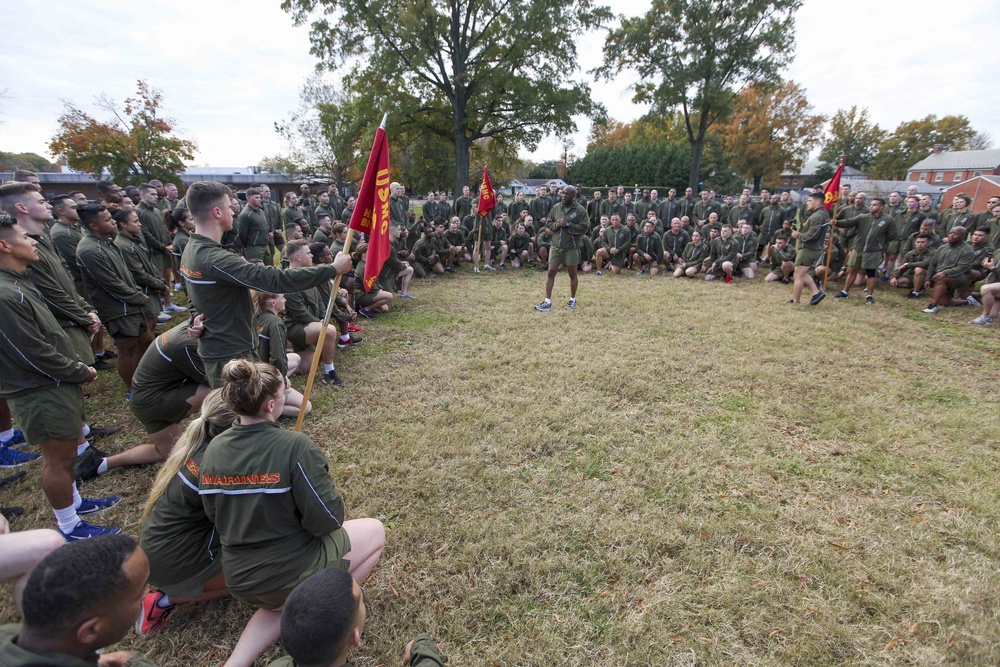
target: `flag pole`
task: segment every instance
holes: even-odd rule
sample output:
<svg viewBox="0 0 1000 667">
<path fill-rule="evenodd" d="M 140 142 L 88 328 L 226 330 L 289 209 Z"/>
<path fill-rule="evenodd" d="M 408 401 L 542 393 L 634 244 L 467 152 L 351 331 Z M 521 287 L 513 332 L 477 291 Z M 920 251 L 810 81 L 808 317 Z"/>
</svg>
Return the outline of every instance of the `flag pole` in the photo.
<svg viewBox="0 0 1000 667">
<path fill-rule="evenodd" d="M 301 432 L 315 378 L 329 326 L 335 300 L 339 291 L 342 275 L 338 273 L 333 283 L 323 322 L 316 345 L 306 384 L 303 393 L 303 398 L 296 421 L 294 431 Z M 355 230 L 349 226 L 344 244 L 344 251 L 349 253 Z M 386 111 L 379 128 L 385 129 L 388 113 Z"/>
<path fill-rule="evenodd" d="M 827 242 L 824 279 L 824 288 L 829 284 L 830 280 L 830 274 L 829 276 L 833 243 L 834 227 L 834 222 L 838 213 L 839 199 L 839 191 L 838 196 L 834 203 L 833 209 L 831 217 L 830 236 Z M 843 154 L 838 162 L 838 166 L 842 167 L 847 159 Z M 838 190 L 840 186 L 838 183 Z"/>
</svg>

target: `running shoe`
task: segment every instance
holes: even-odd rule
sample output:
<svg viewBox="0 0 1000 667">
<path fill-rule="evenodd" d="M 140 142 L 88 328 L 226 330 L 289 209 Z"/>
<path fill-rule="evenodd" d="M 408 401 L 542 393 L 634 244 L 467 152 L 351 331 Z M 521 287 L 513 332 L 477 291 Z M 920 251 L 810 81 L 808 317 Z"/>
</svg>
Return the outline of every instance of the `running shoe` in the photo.
<svg viewBox="0 0 1000 667">
<path fill-rule="evenodd" d="M 337 373 L 335 369 L 323 375 L 322 379 L 325 384 L 331 385 L 339 387 L 343 387 L 345 384 L 344 382 Z"/>
<path fill-rule="evenodd" d="M 110 508 L 118 504 L 123 499 L 119 496 L 110 496 L 103 498 L 82 498 L 82 503 L 76 510 L 77 514 L 82 516 L 100 512 Z"/>
<path fill-rule="evenodd" d="M 140 636 L 158 633 L 164 630 L 168 623 L 168 617 L 174 608 L 173 604 L 162 608 L 158 603 L 166 596 L 165 592 L 159 589 L 152 589 L 145 597 L 142 604 L 142 610 L 140 616 L 137 620 L 135 626 L 136 633 Z"/>
<path fill-rule="evenodd" d="M 120 533 L 122 529 L 115 527 L 105 527 L 92 525 L 85 521 L 81 520 L 69 533 L 60 532 L 67 542 L 88 539 L 105 535 L 115 535 Z"/>
<path fill-rule="evenodd" d="M 5 447 L 26 442 L 26 438 L 21 430 L 14 428 L 12 436 L 8 439 L 0 439 L 0 445 Z"/>
<path fill-rule="evenodd" d="M 533 307 L 538 311 L 543 312 L 547 312 L 551 310 L 551 303 L 543 301 L 543 302 Z"/>
<path fill-rule="evenodd" d="M 0 469 L 13 468 L 25 465 L 40 458 L 40 455 L 21 451 L 13 449 L 5 445 L 0 446 Z"/>
</svg>

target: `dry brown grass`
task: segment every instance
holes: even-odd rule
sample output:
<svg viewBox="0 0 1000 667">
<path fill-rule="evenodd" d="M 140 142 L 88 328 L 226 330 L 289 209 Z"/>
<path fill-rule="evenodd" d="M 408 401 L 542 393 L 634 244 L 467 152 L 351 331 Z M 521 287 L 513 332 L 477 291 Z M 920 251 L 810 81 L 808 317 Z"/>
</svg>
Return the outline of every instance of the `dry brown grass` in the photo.
<svg viewBox="0 0 1000 667">
<path fill-rule="evenodd" d="M 366 589 L 370 619 L 356 661 L 361 667 L 394 663 L 406 641 L 421 630 L 436 637 L 450 665 L 867 665 L 996 664 L 1000 658 L 997 468 L 992 385 L 997 375 L 996 330 L 971 327 L 968 307 L 924 317 L 914 303 L 880 290 L 875 307 L 829 299 L 817 308 L 787 306 L 789 288 L 757 281 L 730 286 L 660 277 L 582 277 L 578 310 L 561 311 L 569 290 L 564 274 L 557 279 L 553 313 L 536 313 L 544 274 L 524 271 L 421 281 L 412 290 L 420 299 L 368 325 L 365 344 L 337 362 L 349 385 L 343 392 L 321 388 L 306 430 L 329 455 L 332 474 L 353 517 L 378 516 L 390 529 L 384 556 Z M 246 605 L 224 601 L 178 608 L 163 636 L 123 641 L 166 665 L 220 664 L 252 612 Z M 133 532 L 153 470 L 111 474 L 84 487 L 87 494 L 124 493 L 127 501 L 101 518 Z M 90 403 L 94 423 L 129 425 L 133 433 L 104 443 L 113 452 L 141 441 L 112 374 L 102 374 Z M 0 504 L 24 503 L 29 511 L 14 529 L 52 525 L 33 468 L 28 483 L 0 494 Z"/>
</svg>

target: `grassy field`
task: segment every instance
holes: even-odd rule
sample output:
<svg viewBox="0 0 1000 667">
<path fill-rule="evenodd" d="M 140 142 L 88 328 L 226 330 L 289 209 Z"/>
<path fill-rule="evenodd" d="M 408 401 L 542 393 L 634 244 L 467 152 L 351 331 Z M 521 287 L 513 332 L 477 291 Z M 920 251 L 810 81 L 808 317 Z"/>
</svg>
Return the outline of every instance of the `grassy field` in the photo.
<svg viewBox="0 0 1000 667">
<path fill-rule="evenodd" d="M 786 305 L 791 288 L 755 280 L 728 285 L 659 277 L 582 276 L 577 311 L 563 311 L 569 288 L 565 274 L 557 279 L 552 313 L 537 313 L 545 274 L 523 271 L 472 276 L 466 267 L 461 275 L 417 282 L 411 290 L 419 298 L 366 325 L 365 344 L 337 359 L 347 389 L 320 387 L 305 431 L 326 451 L 350 518 L 376 516 L 389 528 L 384 556 L 365 589 L 369 614 L 362 648 L 353 655 L 359 667 L 396 664 L 406 641 L 422 630 L 436 638 L 449 665 L 879 665 L 996 664 L 1000 661 L 997 414 L 991 408 L 998 369 L 997 330 L 967 325 L 978 313 L 967 307 L 923 316 L 920 303 L 880 290 L 875 307 L 863 305 L 860 289 L 845 303 L 828 298 L 818 308 Z M 223 601 L 177 608 L 166 633 L 143 641 L 131 636 L 122 643 L 166 665 L 220 665 L 253 610 L 237 602 Z M 115 472 L 83 485 L 85 495 L 124 494 L 126 501 L 99 519 L 133 533 L 154 470 Z M 113 373 L 102 373 L 89 402 L 93 424 L 122 424 L 130 433 L 100 443 L 112 453 L 143 441 Z M 27 482 L 0 493 L 0 505 L 23 504 L 27 511 L 13 529 L 53 525 L 33 465 Z M 8 603 L 1 620 L 14 618 Z"/>
</svg>

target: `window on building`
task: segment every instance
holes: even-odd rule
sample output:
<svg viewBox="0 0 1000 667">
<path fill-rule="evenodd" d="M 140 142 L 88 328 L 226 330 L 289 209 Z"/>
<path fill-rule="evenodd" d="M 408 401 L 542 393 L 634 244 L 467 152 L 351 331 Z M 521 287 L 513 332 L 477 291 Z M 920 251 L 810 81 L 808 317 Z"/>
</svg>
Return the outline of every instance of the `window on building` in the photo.
<svg viewBox="0 0 1000 667">
<path fill-rule="evenodd" d="M 958 182 L 962 180 L 962 178 L 963 172 L 957 171 L 954 175 L 954 182 Z"/>
<path fill-rule="evenodd" d="M 790 179 L 788 178 L 784 178 L 784 185 L 789 185 L 790 183 Z"/>
<path fill-rule="evenodd" d="M 919 181 L 926 181 L 926 176 L 928 175 L 924 172 L 921 172 L 919 175 Z"/>
<path fill-rule="evenodd" d="M 943 180 L 943 172 L 939 172 L 937 173 L 936 173 L 934 181 L 937 182 L 942 182 Z"/>
<path fill-rule="evenodd" d="M 973 175 L 975 177 L 980 177 L 982 174 L 982 172 L 980 171 L 975 171 Z"/>
</svg>

